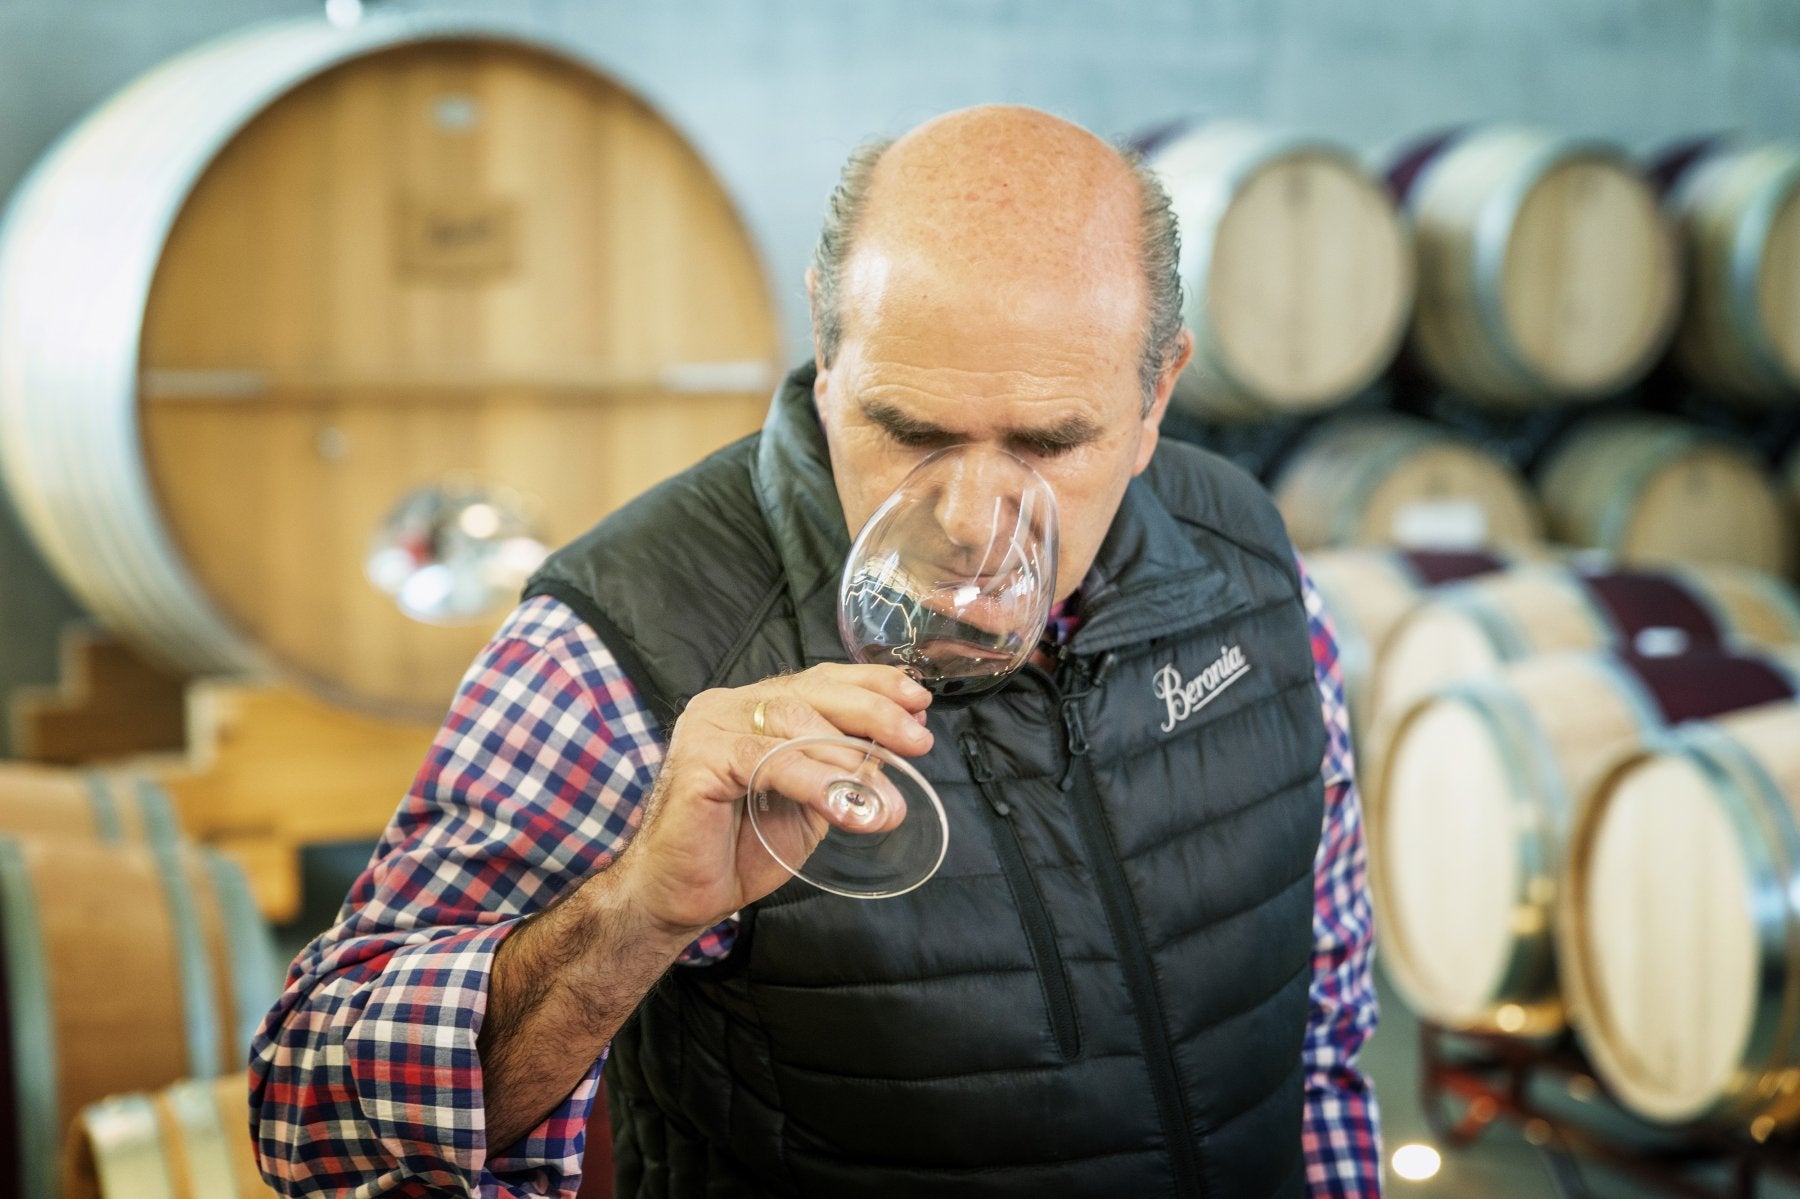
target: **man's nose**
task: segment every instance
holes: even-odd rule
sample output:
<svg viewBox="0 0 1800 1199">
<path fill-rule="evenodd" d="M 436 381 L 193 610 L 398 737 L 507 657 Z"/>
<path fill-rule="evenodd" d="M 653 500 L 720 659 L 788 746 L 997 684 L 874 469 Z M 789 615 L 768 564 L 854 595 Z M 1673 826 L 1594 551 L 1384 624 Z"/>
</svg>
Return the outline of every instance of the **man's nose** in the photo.
<svg viewBox="0 0 1800 1199">
<path fill-rule="evenodd" d="M 940 492 L 935 512 L 939 525 L 948 542 L 971 557 L 968 565 L 972 572 L 1002 529 L 1006 512 L 1012 501 L 1007 492 L 1004 475 L 988 455 L 975 451 L 946 480 Z"/>
</svg>

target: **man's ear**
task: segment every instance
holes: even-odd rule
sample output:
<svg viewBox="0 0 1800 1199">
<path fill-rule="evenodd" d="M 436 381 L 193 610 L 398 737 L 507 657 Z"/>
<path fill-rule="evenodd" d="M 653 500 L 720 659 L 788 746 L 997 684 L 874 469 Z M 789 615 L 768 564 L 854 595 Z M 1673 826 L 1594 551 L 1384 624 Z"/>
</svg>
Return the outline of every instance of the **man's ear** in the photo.
<svg viewBox="0 0 1800 1199">
<path fill-rule="evenodd" d="M 1141 474 L 1147 467 L 1159 441 L 1161 422 L 1169 404 L 1176 381 L 1192 357 L 1194 345 L 1192 333 L 1184 327 L 1178 337 L 1175 351 L 1166 361 L 1159 375 L 1150 407 L 1143 417 L 1139 433 L 1139 448 L 1133 471 L 1134 475 Z"/>
</svg>

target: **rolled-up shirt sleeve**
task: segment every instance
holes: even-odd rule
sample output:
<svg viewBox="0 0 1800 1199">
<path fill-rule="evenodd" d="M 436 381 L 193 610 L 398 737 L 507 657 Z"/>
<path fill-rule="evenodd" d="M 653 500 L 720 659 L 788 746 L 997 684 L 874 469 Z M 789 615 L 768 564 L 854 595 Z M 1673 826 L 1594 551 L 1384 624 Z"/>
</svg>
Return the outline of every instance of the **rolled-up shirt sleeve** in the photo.
<svg viewBox="0 0 1800 1199">
<path fill-rule="evenodd" d="M 332 929 L 313 941 L 292 964 L 284 993 L 261 1025 L 252 1048 L 250 1109 L 263 1174 L 284 1194 L 524 1196 L 572 1192 L 578 1182 L 583 1131 L 598 1083 L 599 1060 L 562 1104 L 514 1146 L 487 1145 L 482 1070 L 477 1049 L 494 953 L 513 925 L 612 862 L 638 826 L 641 803 L 663 758 L 661 735 L 614 660 L 590 629 L 555 600 L 536 598 L 517 609 L 466 674 L 428 757 Z"/>
</svg>

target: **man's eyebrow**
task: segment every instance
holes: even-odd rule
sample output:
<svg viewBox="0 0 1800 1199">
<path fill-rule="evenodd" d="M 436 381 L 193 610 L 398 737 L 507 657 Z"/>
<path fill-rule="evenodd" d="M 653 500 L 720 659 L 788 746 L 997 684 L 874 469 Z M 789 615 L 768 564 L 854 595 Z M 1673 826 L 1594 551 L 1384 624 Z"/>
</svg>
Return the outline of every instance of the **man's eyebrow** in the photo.
<svg viewBox="0 0 1800 1199">
<path fill-rule="evenodd" d="M 1007 434 L 1008 443 L 1031 450 L 1051 452 L 1076 448 L 1098 439 L 1103 431 L 1100 425 L 1085 416 L 1075 415 L 1047 427 L 1015 430 Z"/>
<path fill-rule="evenodd" d="M 1045 427 L 1010 430 L 1005 439 L 1009 445 L 1032 452 L 1055 452 L 1079 447 L 1098 439 L 1104 431 L 1100 425 L 1083 415 L 1075 415 Z M 865 417 L 896 439 L 912 444 L 938 443 L 948 445 L 967 439 L 963 435 L 942 428 L 908 413 L 893 405 L 879 399 L 865 399 L 859 402 Z"/>
<path fill-rule="evenodd" d="M 940 441 L 947 445 L 964 439 L 960 434 L 956 434 L 914 416 L 887 402 L 877 399 L 864 399 L 859 402 L 865 417 L 895 438 L 909 442 Z"/>
</svg>

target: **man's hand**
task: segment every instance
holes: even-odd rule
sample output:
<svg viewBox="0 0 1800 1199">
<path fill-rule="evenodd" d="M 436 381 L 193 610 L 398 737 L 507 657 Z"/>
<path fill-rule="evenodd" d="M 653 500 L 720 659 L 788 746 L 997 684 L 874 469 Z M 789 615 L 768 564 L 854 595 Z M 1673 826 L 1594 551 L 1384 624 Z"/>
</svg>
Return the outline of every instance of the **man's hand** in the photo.
<svg viewBox="0 0 1800 1199">
<path fill-rule="evenodd" d="M 793 736 L 848 735 L 873 740 L 904 756 L 922 755 L 933 741 L 922 722 L 931 695 L 895 667 L 821 664 L 803 672 L 695 696 L 675 725 L 665 759 L 638 832 L 617 860 L 550 908 L 518 924 L 495 951 L 480 1039 L 488 1152 L 505 1151 L 561 1103 L 663 972 L 697 934 L 786 882 L 789 876 L 760 843 L 743 812 L 749 777 L 766 752 Z M 815 830 L 824 830 L 823 785 L 861 765 L 861 753 L 829 751 L 796 759 L 776 781 L 784 795 L 821 802 Z M 760 705 L 763 732 L 754 728 Z"/>
<path fill-rule="evenodd" d="M 615 867 L 645 917 L 688 939 L 776 888 L 790 878 L 759 841 L 745 816 L 744 800 L 752 772 L 767 752 L 790 737 L 846 735 L 872 740 L 904 756 L 918 756 L 930 750 L 933 738 L 922 722 L 931 694 L 895 667 L 825 664 L 742 688 L 707 691 L 694 697 L 675 726 L 663 768 L 647 807 L 643 826 Z M 828 817 L 822 802 L 830 780 L 854 771 L 863 760 L 860 752 L 823 750 L 789 757 L 771 782 L 782 795 L 815 805 L 818 833 Z M 762 705 L 763 735 L 754 730 L 757 706 Z"/>
</svg>

